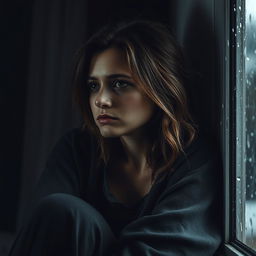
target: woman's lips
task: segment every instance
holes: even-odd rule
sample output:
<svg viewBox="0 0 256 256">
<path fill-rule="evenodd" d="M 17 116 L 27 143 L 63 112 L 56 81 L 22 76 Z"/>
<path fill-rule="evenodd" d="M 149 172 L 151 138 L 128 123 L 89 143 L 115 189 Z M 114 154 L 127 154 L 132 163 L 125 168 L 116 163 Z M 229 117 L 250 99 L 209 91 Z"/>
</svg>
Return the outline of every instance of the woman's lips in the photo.
<svg viewBox="0 0 256 256">
<path fill-rule="evenodd" d="M 105 117 L 103 118 L 99 118 L 97 121 L 101 124 L 107 124 L 118 120 L 116 118 L 114 119 L 109 117 Z"/>
</svg>

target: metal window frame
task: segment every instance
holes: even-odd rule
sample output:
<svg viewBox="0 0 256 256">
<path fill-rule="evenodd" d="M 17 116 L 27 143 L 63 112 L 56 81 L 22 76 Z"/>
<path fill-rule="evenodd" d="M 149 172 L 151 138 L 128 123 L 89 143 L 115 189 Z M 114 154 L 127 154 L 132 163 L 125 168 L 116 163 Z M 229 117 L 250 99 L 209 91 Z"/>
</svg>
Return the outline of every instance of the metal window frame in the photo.
<svg viewBox="0 0 256 256">
<path fill-rule="evenodd" d="M 224 164 L 224 182 L 225 186 L 224 191 L 224 197 L 225 213 L 224 217 L 225 229 L 225 239 L 223 255 L 228 256 L 255 256 L 256 252 L 238 240 L 236 238 L 236 160 L 236 46 L 237 40 L 236 35 L 237 21 L 236 16 L 237 4 L 238 0 L 225 0 L 225 35 L 226 39 L 225 50 L 226 55 L 225 58 L 226 61 L 224 66 L 225 72 L 223 80 L 224 85 L 222 93 L 223 97 L 223 106 L 222 121 L 223 125 L 222 130 L 223 137 L 222 144 Z M 244 3 L 245 0 L 239 0 Z"/>
</svg>

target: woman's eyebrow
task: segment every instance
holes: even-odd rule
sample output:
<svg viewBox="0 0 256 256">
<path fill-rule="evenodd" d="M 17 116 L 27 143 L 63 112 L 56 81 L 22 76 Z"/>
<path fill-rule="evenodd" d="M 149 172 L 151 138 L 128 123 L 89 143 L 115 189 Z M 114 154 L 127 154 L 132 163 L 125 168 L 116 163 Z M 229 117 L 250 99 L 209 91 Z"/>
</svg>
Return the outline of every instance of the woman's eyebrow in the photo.
<svg viewBox="0 0 256 256">
<path fill-rule="evenodd" d="M 119 78 L 124 77 L 122 78 L 132 79 L 132 77 L 124 74 L 112 74 L 105 77 L 109 78 L 107 79 Z M 88 76 L 88 79 L 91 80 L 97 80 L 97 77 L 92 76 Z"/>
</svg>

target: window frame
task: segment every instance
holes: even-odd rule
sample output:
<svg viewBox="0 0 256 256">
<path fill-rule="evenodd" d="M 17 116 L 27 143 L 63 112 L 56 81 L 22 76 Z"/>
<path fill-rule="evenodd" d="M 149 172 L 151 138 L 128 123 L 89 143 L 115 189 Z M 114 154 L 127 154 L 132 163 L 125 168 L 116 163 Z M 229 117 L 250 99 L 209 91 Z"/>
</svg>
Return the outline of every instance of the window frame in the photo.
<svg viewBox="0 0 256 256">
<path fill-rule="evenodd" d="M 236 88 L 237 84 L 236 77 L 236 60 L 237 56 L 236 53 L 237 35 L 237 17 L 238 9 L 237 3 L 240 1 L 243 5 L 242 12 L 245 11 L 245 0 L 227 0 L 225 3 L 225 37 L 226 41 L 225 46 L 225 63 L 224 67 L 225 73 L 223 80 L 224 85 L 222 93 L 223 97 L 222 100 L 223 104 L 222 113 L 222 123 L 223 125 L 222 130 L 223 138 L 222 143 L 224 174 L 224 199 L 225 211 L 224 215 L 225 231 L 224 254 L 226 256 L 255 256 L 256 252 L 248 247 L 236 238 L 236 113 Z"/>
</svg>

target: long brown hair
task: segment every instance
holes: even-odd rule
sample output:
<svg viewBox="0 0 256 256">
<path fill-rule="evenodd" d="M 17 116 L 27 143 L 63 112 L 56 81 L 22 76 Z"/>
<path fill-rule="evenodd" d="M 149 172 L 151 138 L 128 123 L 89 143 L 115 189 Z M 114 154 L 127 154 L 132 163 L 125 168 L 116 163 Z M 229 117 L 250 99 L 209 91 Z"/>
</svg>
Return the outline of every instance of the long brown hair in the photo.
<svg viewBox="0 0 256 256">
<path fill-rule="evenodd" d="M 182 153 L 185 154 L 184 150 L 195 138 L 197 134 L 197 126 L 194 122 L 188 110 L 187 96 L 184 88 L 184 84 L 186 80 L 186 70 L 184 66 L 184 59 L 182 51 L 180 47 L 176 42 L 169 29 L 163 24 L 156 22 L 141 20 L 135 20 L 116 24 L 108 25 L 92 36 L 82 48 L 78 51 L 73 78 L 74 87 L 73 96 L 73 100 L 80 108 L 84 122 L 81 129 L 86 130 L 93 136 L 97 137 L 99 153 L 99 160 L 102 158 L 105 164 L 110 163 L 110 156 L 117 154 L 116 150 L 120 142 L 120 138 L 104 138 L 97 127 L 93 118 L 89 103 L 89 92 L 86 86 L 87 79 L 91 60 L 94 55 L 110 47 L 115 47 L 122 50 L 125 54 L 130 68 L 142 93 L 143 93 L 158 106 L 156 113 L 146 125 L 146 130 L 151 137 L 153 146 L 149 148 L 146 156 L 147 164 L 152 168 L 152 183 L 163 174 L 172 171 L 172 166 L 177 157 Z"/>
</svg>

